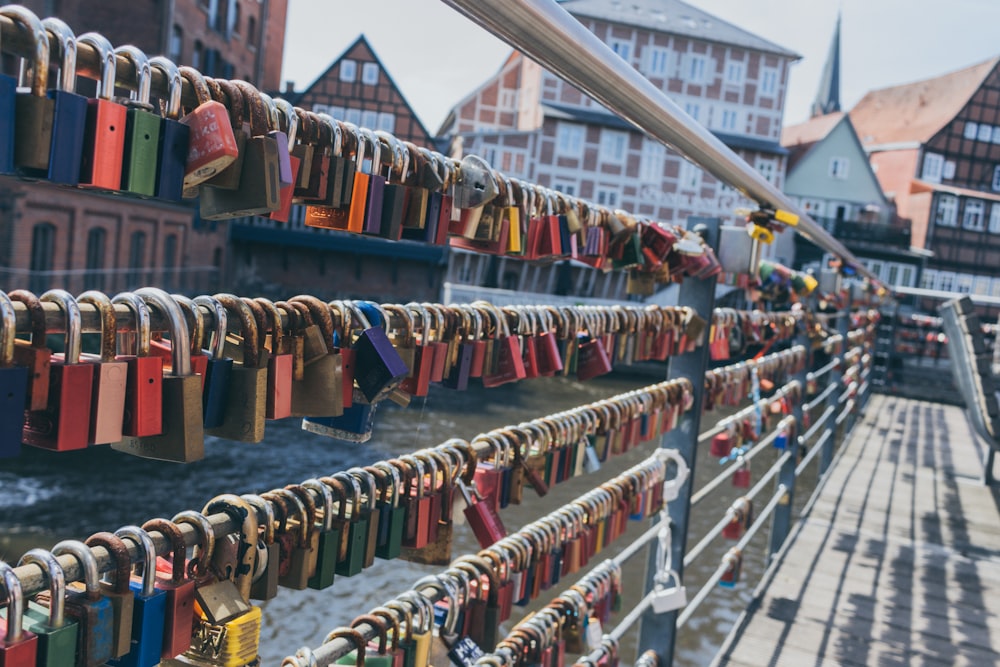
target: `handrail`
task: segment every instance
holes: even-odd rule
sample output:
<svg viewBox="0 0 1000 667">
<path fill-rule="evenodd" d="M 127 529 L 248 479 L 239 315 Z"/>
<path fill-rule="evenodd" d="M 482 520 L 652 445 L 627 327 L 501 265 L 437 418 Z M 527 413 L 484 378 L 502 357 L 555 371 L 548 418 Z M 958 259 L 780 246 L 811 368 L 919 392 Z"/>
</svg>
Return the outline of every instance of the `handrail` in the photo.
<svg viewBox="0 0 1000 667">
<path fill-rule="evenodd" d="M 552 0 L 509 0 L 485 3 L 478 0 L 442 0 L 449 6 L 574 85 L 643 132 L 660 140 L 694 163 L 756 202 L 763 209 L 791 211 L 799 216 L 797 232 L 823 249 L 839 257 L 875 284 L 882 285 L 881 280 L 867 269 L 848 249 L 720 140 L 682 111 L 680 107 L 635 69 L 620 58 L 601 40 Z"/>
</svg>

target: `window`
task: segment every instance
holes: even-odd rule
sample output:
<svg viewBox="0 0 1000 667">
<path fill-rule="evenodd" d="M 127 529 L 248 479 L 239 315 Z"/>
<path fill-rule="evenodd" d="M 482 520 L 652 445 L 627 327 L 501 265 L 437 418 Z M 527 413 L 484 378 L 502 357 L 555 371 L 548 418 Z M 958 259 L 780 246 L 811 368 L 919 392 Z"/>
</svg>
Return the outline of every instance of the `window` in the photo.
<svg viewBox="0 0 1000 667">
<path fill-rule="evenodd" d="M 991 233 L 1000 233 L 1000 202 L 992 204 L 990 214 L 988 229 Z"/>
<path fill-rule="evenodd" d="M 693 102 L 685 102 L 685 112 L 693 119 L 697 121 L 699 120 L 700 110 L 700 104 Z"/>
<path fill-rule="evenodd" d="M 612 208 L 617 208 L 619 203 L 619 193 L 616 188 L 600 187 L 597 190 L 597 197 L 596 195 L 597 204 Z"/>
<path fill-rule="evenodd" d="M 950 292 L 953 290 L 955 279 L 955 274 L 951 272 L 942 271 L 938 273 L 937 285 L 936 289 L 943 291 Z"/>
<path fill-rule="evenodd" d="M 887 284 L 891 286 L 896 285 L 899 277 L 899 273 L 900 265 L 896 263 L 887 263 L 887 271 L 885 280 Z"/>
<path fill-rule="evenodd" d="M 203 55 L 204 49 L 202 42 L 197 39 L 194 43 L 191 59 L 191 66 L 196 69 L 202 68 Z"/>
<path fill-rule="evenodd" d="M 253 16 L 249 16 L 247 20 L 247 46 L 251 48 L 256 48 L 257 42 L 257 31 L 256 18 Z"/>
<path fill-rule="evenodd" d="M 646 50 L 646 62 L 647 74 L 653 76 L 666 76 L 669 60 L 669 51 L 661 47 L 648 47 Z"/>
<path fill-rule="evenodd" d="M 524 176 L 526 173 L 525 169 L 526 159 L 526 152 L 521 150 L 502 149 L 499 160 L 500 170 L 510 175 L 515 175 Z M 499 164 L 496 162 L 490 162 L 490 164 Z"/>
<path fill-rule="evenodd" d="M 777 170 L 777 160 L 758 157 L 755 164 L 757 171 L 761 173 L 768 182 L 774 184 L 775 182 Z"/>
<path fill-rule="evenodd" d="M 974 294 L 981 296 L 987 296 L 989 293 L 991 280 L 989 276 L 983 276 L 975 276 L 973 291 Z"/>
<path fill-rule="evenodd" d="M 619 40 L 610 40 L 609 44 L 614 52 L 621 58 L 627 62 L 631 63 L 631 52 L 632 46 L 631 42 Z"/>
<path fill-rule="evenodd" d="M 29 285 L 29 290 L 40 295 L 51 287 L 51 272 L 53 268 L 55 234 L 56 230 L 54 225 L 46 222 L 34 225 L 32 232 L 32 238 Z"/>
<path fill-rule="evenodd" d="M 659 184 L 662 180 L 663 176 L 663 166 L 666 150 L 664 145 L 654 140 L 646 138 L 644 139 L 641 151 L 639 175 L 642 182 Z"/>
<path fill-rule="evenodd" d="M 163 249 L 163 289 L 169 292 L 176 288 L 176 283 L 175 278 L 177 274 L 176 270 L 177 256 L 177 246 L 178 238 L 176 234 L 170 234 L 165 237 Z"/>
<path fill-rule="evenodd" d="M 366 110 L 362 112 L 362 120 L 361 124 L 364 128 L 371 129 L 376 129 L 378 121 L 378 112 L 374 111 Z"/>
<path fill-rule="evenodd" d="M 701 183 L 701 170 L 692 163 L 682 159 L 680 166 L 678 181 L 678 188 L 681 190 L 693 190 L 699 188 Z"/>
<path fill-rule="evenodd" d="M 500 91 L 499 102 L 498 104 L 500 109 L 517 110 L 518 92 L 516 89 L 504 89 Z"/>
<path fill-rule="evenodd" d="M 958 202 L 957 197 L 943 194 L 939 196 L 935 216 L 935 224 L 942 226 L 947 226 L 954 227 L 957 223 L 957 216 Z"/>
<path fill-rule="evenodd" d="M 996 297 L 1000 298 L 1000 279 L 993 279 L 991 285 L 990 296 Z"/>
<path fill-rule="evenodd" d="M 183 30 L 180 26 L 175 24 L 172 28 L 169 47 L 169 58 L 176 62 L 182 60 L 183 42 Z"/>
<path fill-rule="evenodd" d="M 347 109 L 345 112 L 344 118 L 346 121 L 355 125 L 362 125 L 361 118 L 361 111 L 357 109 Z"/>
<path fill-rule="evenodd" d="M 555 181 L 553 185 L 553 189 L 564 194 L 571 196 L 576 196 L 577 189 L 577 184 L 566 181 Z"/>
<path fill-rule="evenodd" d="M 963 136 L 967 139 L 975 140 L 977 136 L 978 128 L 978 124 L 974 122 L 966 122 Z"/>
<path fill-rule="evenodd" d="M 913 286 L 913 276 L 914 270 L 912 266 L 903 266 L 902 273 L 899 285 L 905 287 L 909 287 Z"/>
<path fill-rule="evenodd" d="M 777 84 L 778 74 L 776 69 L 770 68 L 766 68 L 762 70 L 760 81 L 760 95 L 771 96 L 775 95 L 777 88 Z"/>
<path fill-rule="evenodd" d="M 925 269 L 922 275 L 921 282 L 921 289 L 936 289 L 938 274 L 937 270 Z"/>
<path fill-rule="evenodd" d="M 725 83 L 733 85 L 741 85 L 744 83 L 745 71 L 745 66 L 743 62 L 728 62 L 726 66 L 725 77 Z"/>
<path fill-rule="evenodd" d="M 395 114 L 382 112 L 378 114 L 378 125 L 377 129 L 392 133 L 395 131 Z"/>
<path fill-rule="evenodd" d="M 610 162 L 619 164 L 623 162 L 625 158 L 628 146 L 628 135 L 624 132 L 603 129 L 601 135 L 601 159 L 606 162 Z"/>
<path fill-rule="evenodd" d="M 992 134 L 991 143 L 996 144 L 1000 144 L 1000 126 L 994 126 Z"/>
<path fill-rule="evenodd" d="M 942 172 L 942 178 L 946 180 L 954 178 L 955 174 L 956 167 L 956 163 L 953 161 L 947 160 L 949 161 L 945 161 Z"/>
<path fill-rule="evenodd" d="M 557 154 L 570 157 L 582 157 L 584 140 L 584 127 L 580 125 L 564 123 L 558 123 L 557 130 L 556 150 Z"/>
<path fill-rule="evenodd" d="M 830 159 L 829 170 L 829 174 L 831 178 L 840 179 L 842 180 L 848 178 L 848 172 L 849 162 L 848 158 L 842 157 L 834 157 Z"/>
<path fill-rule="evenodd" d="M 873 260 L 868 262 L 868 267 L 871 272 L 880 279 L 883 279 L 882 273 L 883 265 L 884 264 L 880 261 Z"/>
<path fill-rule="evenodd" d="M 144 280 L 142 271 L 145 261 L 146 233 L 142 231 L 136 231 L 131 235 L 129 249 L 129 258 L 127 278 L 128 286 L 133 287 L 140 285 Z"/>
<path fill-rule="evenodd" d="M 996 165 L 994 169 L 992 182 L 991 186 L 993 191 L 1000 191 L 1000 165 Z"/>
<path fill-rule="evenodd" d="M 84 276 L 84 289 L 104 290 L 104 263 L 106 243 L 106 229 L 99 227 L 95 227 L 88 232 L 86 250 L 86 272 Z"/>
<path fill-rule="evenodd" d="M 344 107 L 334 106 L 329 106 L 327 113 L 335 119 L 340 120 L 345 119 L 346 115 L 346 111 Z"/>
<path fill-rule="evenodd" d="M 802 201 L 802 207 L 804 211 L 812 217 L 823 217 L 825 209 L 824 202 L 820 200 L 812 199 L 804 199 Z"/>
<path fill-rule="evenodd" d="M 963 294 L 968 294 L 972 291 L 973 281 L 973 276 L 968 274 L 958 274 L 955 288 L 958 293 Z"/>
<path fill-rule="evenodd" d="M 984 202 L 980 200 L 970 199 L 965 201 L 962 227 L 966 229 L 974 231 L 982 231 L 984 220 Z"/>
<path fill-rule="evenodd" d="M 723 130 L 738 131 L 739 115 L 739 111 L 732 109 L 722 109 L 720 118 L 718 124 L 719 129 Z"/>
<path fill-rule="evenodd" d="M 686 80 L 692 83 L 701 83 L 705 77 L 706 61 L 705 56 L 695 55 L 688 55 L 687 66 L 684 73 Z"/>
<path fill-rule="evenodd" d="M 341 61 L 339 79 L 344 82 L 352 82 L 356 80 L 356 61 L 344 59 L 346 60 Z"/>
<path fill-rule="evenodd" d="M 239 36 L 240 28 L 240 7 L 238 3 L 232 2 L 230 10 L 227 14 L 227 38 L 230 38 L 235 35 Z"/>
<path fill-rule="evenodd" d="M 980 124 L 978 131 L 978 135 L 977 137 L 979 141 L 989 142 L 991 140 L 993 131 L 993 126 L 986 124 Z"/>
<path fill-rule="evenodd" d="M 938 184 L 941 180 L 944 160 L 942 156 L 934 153 L 926 153 L 924 157 L 921 179 Z"/>
<path fill-rule="evenodd" d="M 377 63 L 368 62 L 364 64 L 362 70 L 362 82 L 367 85 L 376 85 L 379 80 L 379 75 L 380 69 Z"/>
<path fill-rule="evenodd" d="M 317 114 L 324 113 L 329 114 L 329 107 L 325 105 L 321 104 L 313 104 L 312 108 L 312 112 Z"/>
</svg>

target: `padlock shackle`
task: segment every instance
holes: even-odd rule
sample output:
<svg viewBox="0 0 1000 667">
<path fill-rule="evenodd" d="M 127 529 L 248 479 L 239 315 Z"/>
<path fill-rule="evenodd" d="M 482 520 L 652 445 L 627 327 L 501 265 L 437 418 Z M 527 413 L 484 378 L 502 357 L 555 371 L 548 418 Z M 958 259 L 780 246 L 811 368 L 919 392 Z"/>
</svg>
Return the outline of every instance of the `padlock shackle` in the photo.
<svg viewBox="0 0 1000 667">
<path fill-rule="evenodd" d="M 138 289 L 135 293 L 145 300 L 157 306 L 170 325 L 168 329 L 171 339 L 171 355 L 172 361 L 171 374 L 175 377 L 184 377 L 192 375 L 190 352 L 190 343 L 187 324 L 179 305 L 164 291 L 158 288 L 145 287 Z"/>
<path fill-rule="evenodd" d="M 134 565 L 143 562 L 141 596 L 148 598 L 154 595 L 154 589 L 156 569 L 156 552 L 154 543 L 148 533 L 138 526 L 130 525 L 118 529 L 115 533 L 118 538 L 131 540 L 138 548 L 139 555 L 133 563 Z"/>
<path fill-rule="evenodd" d="M 172 559 L 171 566 L 171 581 L 175 586 L 183 583 L 185 576 L 186 552 L 186 546 L 183 535 L 178 525 L 163 518 L 155 518 L 145 522 L 142 526 L 143 530 L 158 532 L 170 542 Z"/>
<path fill-rule="evenodd" d="M 122 55 L 133 68 L 137 83 L 137 90 L 130 92 L 130 101 L 147 110 L 150 108 L 150 98 L 152 75 L 148 56 L 142 51 L 133 45 L 124 45 L 114 49 L 115 56 Z"/>
<path fill-rule="evenodd" d="M 242 341 L 243 363 L 244 368 L 258 368 L 260 359 L 258 344 L 258 332 L 257 323 L 253 313 L 248 305 L 235 295 L 226 293 L 220 293 L 213 296 L 231 313 L 235 313 L 240 320 Z"/>
<path fill-rule="evenodd" d="M 165 99 L 166 103 L 163 112 L 164 117 L 175 120 L 179 120 L 182 114 L 182 100 L 183 80 L 179 68 L 174 62 L 163 56 L 156 56 L 149 59 L 149 67 L 157 69 L 163 74 L 167 81 L 168 87 Z"/>
<path fill-rule="evenodd" d="M 5 562 L 0 561 L 0 575 L 3 579 L 7 604 L 6 633 L 4 639 L 4 643 L 9 646 L 21 640 L 23 633 L 24 598 L 21 583 L 13 568 Z"/>
<path fill-rule="evenodd" d="M 330 487 L 323 483 L 318 479 L 312 478 L 302 482 L 301 486 L 308 490 L 316 492 L 318 497 L 322 499 L 322 509 L 323 515 L 322 526 L 323 532 L 330 532 L 333 528 L 334 513 L 333 506 L 335 501 Z M 273 529 L 271 532 L 271 539 L 273 542 Z"/>
<path fill-rule="evenodd" d="M 85 543 L 75 540 L 63 540 L 52 547 L 51 554 L 56 557 L 68 554 L 75 557 L 82 573 L 88 600 L 95 601 L 102 599 L 100 584 L 100 572 L 96 558 L 91 550 Z"/>
<path fill-rule="evenodd" d="M 92 535 L 85 540 L 85 544 L 89 547 L 100 546 L 106 549 L 114 565 L 114 573 L 113 591 L 118 594 L 129 593 L 129 584 L 132 565 L 127 545 L 117 536 L 109 532 L 99 532 Z"/>
<path fill-rule="evenodd" d="M 0 290 L 0 368 L 9 367 L 14 364 L 14 357 L 16 334 L 16 312 L 14 309 L 13 303 L 6 293 Z"/>
<path fill-rule="evenodd" d="M 135 347 L 134 354 L 138 357 L 148 357 L 150 352 L 151 322 L 149 310 L 145 300 L 133 292 L 122 292 L 112 297 L 112 304 L 124 304 L 133 312 L 135 324 Z"/>
<path fill-rule="evenodd" d="M 19 5 L 6 5 L 0 9 L 0 16 L 5 16 L 21 26 L 31 34 L 33 48 L 30 56 L 32 76 L 31 88 L 31 95 L 35 97 L 45 97 L 47 93 L 50 52 L 50 46 L 47 32 L 41 20 L 31 11 Z"/>
<path fill-rule="evenodd" d="M 57 303 L 65 313 L 66 327 L 64 357 L 66 366 L 80 363 L 80 355 L 82 348 L 82 315 L 77 302 L 69 292 L 59 289 L 51 289 L 42 294 L 40 301 Z"/>
<path fill-rule="evenodd" d="M 114 95 L 116 79 L 117 60 L 113 45 L 102 34 L 95 32 L 87 32 L 77 38 L 77 44 L 89 45 L 98 55 L 100 78 L 97 82 L 96 98 L 111 101 Z"/>
<path fill-rule="evenodd" d="M 56 83 L 56 90 L 74 92 L 76 84 L 76 74 L 77 44 L 75 35 L 68 25 L 60 19 L 55 17 L 48 17 L 42 20 L 42 25 L 51 35 L 59 46 L 60 61 L 59 70 L 59 76 Z"/>
<path fill-rule="evenodd" d="M 117 351 L 117 319 L 113 303 L 107 295 L 97 290 L 90 290 L 81 294 L 77 299 L 78 303 L 86 303 L 95 307 L 101 315 L 101 353 L 100 357 L 102 362 L 115 362 Z"/>
<path fill-rule="evenodd" d="M 250 504 L 258 513 L 258 521 L 259 527 L 263 527 L 263 540 L 266 546 L 274 543 L 276 518 L 273 504 L 261 496 L 254 494 L 242 494 L 240 497 Z"/>
<path fill-rule="evenodd" d="M 207 576 L 210 572 L 210 565 L 215 546 L 215 534 L 213 526 L 204 514 L 191 510 L 185 510 L 175 515 L 171 520 L 177 524 L 187 524 L 193 526 L 200 537 L 197 546 L 197 557 L 188 564 L 187 571 L 188 576 L 195 579 L 200 579 Z"/>
</svg>

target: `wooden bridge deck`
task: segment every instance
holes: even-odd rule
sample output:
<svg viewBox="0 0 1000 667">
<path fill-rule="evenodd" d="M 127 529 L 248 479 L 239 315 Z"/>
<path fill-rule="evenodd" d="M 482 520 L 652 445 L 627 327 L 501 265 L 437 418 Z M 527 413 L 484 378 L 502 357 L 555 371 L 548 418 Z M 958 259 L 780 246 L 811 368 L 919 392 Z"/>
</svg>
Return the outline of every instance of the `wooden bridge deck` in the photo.
<svg viewBox="0 0 1000 667">
<path fill-rule="evenodd" d="M 874 395 L 813 508 L 790 537 L 773 578 L 713 664 L 730 666 L 947 665 L 1000 665 L 1000 493 L 981 484 L 983 444 L 975 436 L 961 408 L 926 402 Z"/>
</svg>

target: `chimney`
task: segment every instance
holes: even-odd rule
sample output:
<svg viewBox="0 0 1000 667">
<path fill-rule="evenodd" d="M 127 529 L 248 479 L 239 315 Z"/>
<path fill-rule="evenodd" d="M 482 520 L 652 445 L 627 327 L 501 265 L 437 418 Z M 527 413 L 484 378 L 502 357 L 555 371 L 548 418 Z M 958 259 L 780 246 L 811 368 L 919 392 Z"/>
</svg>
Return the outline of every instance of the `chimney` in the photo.
<svg viewBox="0 0 1000 667">
<path fill-rule="evenodd" d="M 295 82 L 291 80 L 285 80 L 284 94 L 290 94 L 294 93 Z"/>
</svg>

